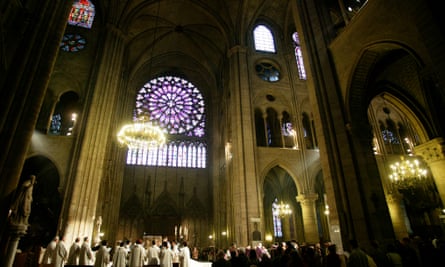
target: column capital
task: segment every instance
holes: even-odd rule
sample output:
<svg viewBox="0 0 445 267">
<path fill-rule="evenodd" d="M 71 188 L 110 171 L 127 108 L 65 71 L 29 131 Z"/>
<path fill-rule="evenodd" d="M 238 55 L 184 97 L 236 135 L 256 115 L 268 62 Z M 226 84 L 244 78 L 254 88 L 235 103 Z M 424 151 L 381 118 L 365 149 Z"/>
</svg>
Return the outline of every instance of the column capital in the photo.
<svg viewBox="0 0 445 267">
<path fill-rule="evenodd" d="M 302 204 L 310 204 L 314 202 L 318 199 L 318 194 L 312 193 L 308 194 L 301 194 L 296 197 L 296 200 Z"/>
<path fill-rule="evenodd" d="M 428 163 L 429 163 L 440 160 L 445 160 L 445 141 L 442 137 L 438 137 L 415 147 L 414 146 L 414 151 L 416 155 L 420 156 Z"/>
</svg>

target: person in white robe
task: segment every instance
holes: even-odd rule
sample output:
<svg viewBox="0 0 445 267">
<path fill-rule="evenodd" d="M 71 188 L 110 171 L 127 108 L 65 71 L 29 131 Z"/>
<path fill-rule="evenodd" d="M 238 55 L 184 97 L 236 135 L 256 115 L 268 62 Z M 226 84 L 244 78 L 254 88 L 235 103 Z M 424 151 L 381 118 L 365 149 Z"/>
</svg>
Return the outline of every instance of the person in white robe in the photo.
<svg viewBox="0 0 445 267">
<path fill-rule="evenodd" d="M 107 242 L 106 240 L 102 240 L 100 246 L 97 251 L 96 254 L 94 265 L 94 267 L 107 267 L 110 262 L 110 258 L 109 251 L 107 247 Z"/>
<path fill-rule="evenodd" d="M 43 257 L 42 264 L 53 264 L 55 259 L 55 251 L 58 240 L 59 242 L 59 237 L 57 236 L 56 235 L 47 246 Z"/>
<path fill-rule="evenodd" d="M 179 265 L 179 256 L 180 250 L 179 252 L 179 247 L 176 241 L 172 241 L 172 243 L 170 244 L 172 244 L 171 248 L 174 254 L 173 261 L 173 263 L 178 263 Z"/>
<path fill-rule="evenodd" d="M 180 262 L 180 267 L 190 267 L 190 250 L 188 246 L 186 241 L 183 242 L 183 246 L 180 250 L 179 256 Z"/>
<path fill-rule="evenodd" d="M 126 267 L 127 263 L 127 259 L 128 253 L 125 247 L 125 243 L 123 242 L 121 242 L 119 246 L 115 251 L 113 257 L 113 267 Z"/>
<path fill-rule="evenodd" d="M 173 261 L 174 253 L 169 247 L 168 243 L 165 241 L 163 241 L 162 246 L 160 252 L 160 267 L 172 267 L 173 265 Z"/>
<path fill-rule="evenodd" d="M 139 238 L 133 246 L 132 246 L 129 259 L 128 266 L 131 267 L 143 267 L 144 265 L 144 263 L 147 259 L 147 255 L 145 249 L 142 245 L 142 242 Z"/>
<path fill-rule="evenodd" d="M 68 255 L 68 252 L 64 241 L 64 237 L 62 237 L 57 243 L 55 251 L 54 266 L 55 267 L 63 267 Z"/>
<path fill-rule="evenodd" d="M 81 246 L 80 245 L 80 238 L 76 238 L 74 243 L 72 245 L 69 250 L 67 262 L 67 265 L 79 265 L 79 259 Z"/>
<path fill-rule="evenodd" d="M 155 240 L 152 240 L 152 245 L 149 247 L 147 252 L 148 262 L 149 265 L 158 265 L 160 264 L 160 260 L 159 256 L 160 252 L 160 248 L 157 245 Z"/>
<path fill-rule="evenodd" d="M 79 265 L 91 265 L 91 263 L 93 259 L 93 253 L 90 246 L 88 237 L 84 237 L 84 241 L 82 245 L 81 246 L 79 258 Z"/>
</svg>

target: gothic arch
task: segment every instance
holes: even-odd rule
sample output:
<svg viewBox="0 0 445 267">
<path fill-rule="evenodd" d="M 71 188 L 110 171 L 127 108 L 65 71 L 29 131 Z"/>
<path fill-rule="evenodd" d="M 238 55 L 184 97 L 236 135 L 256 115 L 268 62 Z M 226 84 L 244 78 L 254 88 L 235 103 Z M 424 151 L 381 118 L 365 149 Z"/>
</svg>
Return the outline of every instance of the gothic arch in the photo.
<svg viewBox="0 0 445 267">
<path fill-rule="evenodd" d="M 404 115 L 408 120 L 413 127 L 414 127 L 415 131 L 419 136 L 420 143 L 423 143 L 428 141 L 429 140 L 428 133 L 424 126 L 422 122 L 413 110 L 409 107 L 402 101 L 396 97 L 389 93 L 384 93 L 383 95 L 382 93 L 382 98 L 395 106 L 399 109 L 400 113 Z"/>
<path fill-rule="evenodd" d="M 295 177 L 296 169 L 289 166 L 285 163 L 281 161 L 275 160 L 266 165 L 264 169 L 260 170 L 261 184 L 262 188 L 264 188 L 264 184 L 268 173 L 274 168 L 280 168 L 287 172 L 290 176 L 295 184 L 297 191 L 301 191 L 303 190 L 303 186 L 298 178 Z"/>
<path fill-rule="evenodd" d="M 345 96 L 347 121 L 351 122 L 353 127 L 360 127 L 353 124 L 364 120 L 361 119 L 367 117 L 366 112 L 372 98 L 385 91 L 389 92 L 406 103 L 411 104 L 414 110 L 421 112 L 421 104 L 414 99 L 421 97 L 419 88 L 407 87 L 402 88 L 387 79 L 396 73 L 385 73 L 386 70 L 390 69 L 391 64 L 401 57 L 406 57 L 411 59 L 412 67 L 418 70 L 423 66 L 422 62 L 410 48 L 398 43 L 384 42 L 370 45 L 363 51 L 350 78 Z"/>
<path fill-rule="evenodd" d="M 296 200 L 295 196 L 298 196 L 298 190 L 295 181 L 289 172 L 280 166 L 276 165 L 268 170 L 265 175 L 262 187 L 263 193 L 263 207 L 264 221 L 266 234 L 270 234 L 275 232 L 274 220 L 275 221 L 272 211 L 273 204 L 276 199 L 279 203 L 283 202 L 287 204 L 291 207 L 292 213 L 287 217 L 281 219 L 286 221 L 287 228 L 283 230 L 283 236 L 279 237 L 279 236 L 274 239 L 286 237 L 285 236 L 294 238 L 302 235 L 298 230 L 303 229 L 302 224 L 302 216 L 300 204 Z"/>
<path fill-rule="evenodd" d="M 372 148 L 373 129 L 368 116 L 368 110 L 372 99 L 379 95 L 386 95 L 393 104 L 409 114 L 411 120 L 419 127 L 424 126 L 423 135 L 423 140 L 428 140 L 428 134 L 434 130 L 426 112 L 428 104 L 423 89 L 422 73 L 423 69 L 423 62 L 412 49 L 400 43 L 390 42 L 382 42 L 370 45 L 364 49 L 351 75 L 348 85 L 344 92 L 345 100 L 345 114 L 346 126 L 349 136 L 352 152 L 357 157 L 354 161 L 358 192 L 360 192 L 360 200 L 366 203 L 366 208 L 376 216 L 367 216 L 366 221 L 371 225 L 377 222 L 375 217 L 391 219 L 387 205 L 379 205 L 387 200 L 383 187 L 386 182 L 384 167 L 386 163 L 381 164 L 380 159 L 375 157 Z M 387 228 L 388 233 L 393 229 Z M 412 114 L 416 113 L 417 117 Z"/>
</svg>

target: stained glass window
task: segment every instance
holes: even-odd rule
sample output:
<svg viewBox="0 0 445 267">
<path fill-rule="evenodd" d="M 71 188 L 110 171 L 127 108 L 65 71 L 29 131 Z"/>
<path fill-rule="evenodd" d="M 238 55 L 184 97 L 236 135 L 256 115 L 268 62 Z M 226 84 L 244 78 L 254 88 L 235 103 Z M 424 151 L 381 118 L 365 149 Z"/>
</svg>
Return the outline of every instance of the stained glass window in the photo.
<svg viewBox="0 0 445 267">
<path fill-rule="evenodd" d="M 165 130 L 169 136 L 167 144 L 158 148 L 150 148 L 144 153 L 148 156 L 142 159 L 137 149 L 129 149 L 127 160 L 127 164 L 179 167 L 198 168 L 206 168 L 207 146 L 205 140 L 205 106 L 204 99 L 199 90 L 190 82 L 182 78 L 171 76 L 163 76 L 152 80 L 145 84 L 139 91 L 136 97 L 135 119 L 141 116 L 147 116 L 153 122 Z"/>
<path fill-rule="evenodd" d="M 62 118 L 61 114 L 54 114 L 52 117 L 50 128 L 50 133 L 56 135 L 60 135 L 62 122 Z"/>
<path fill-rule="evenodd" d="M 62 51 L 69 52 L 77 52 L 85 48 L 86 42 L 85 38 L 79 34 L 65 34 L 61 42 L 60 47 Z"/>
<path fill-rule="evenodd" d="M 269 52 L 274 53 L 276 52 L 275 47 L 274 38 L 269 28 L 264 25 L 260 25 L 256 26 L 253 33 L 254 33 L 254 38 L 255 50 L 258 51 Z"/>
<path fill-rule="evenodd" d="M 301 49 L 299 37 L 297 32 L 294 32 L 292 36 L 293 41 L 294 45 L 294 49 L 297 65 L 299 74 L 299 78 L 302 80 L 306 80 L 307 78 L 303 60 L 303 57 Z"/>
<path fill-rule="evenodd" d="M 255 69 L 258 76 L 262 79 L 266 81 L 273 82 L 279 81 L 280 77 L 280 72 L 277 67 L 269 63 L 265 62 L 261 62 L 261 63 L 256 64 Z"/>
<path fill-rule="evenodd" d="M 273 218 L 274 236 L 277 237 L 281 237 L 283 236 L 282 229 L 282 223 L 280 218 L 278 214 L 278 201 L 276 198 L 272 204 L 272 214 Z"/>
<path fill-rule="evenodd" d="M 82 27 L 90 29 L 92 26 L 94 20 L 95 14 L 95 7 L 93 3 L 91 1 L 87 0 L 75 0 L 74 2 L 69 16 L 68 23 L 70 25 Z"/>
</svg>

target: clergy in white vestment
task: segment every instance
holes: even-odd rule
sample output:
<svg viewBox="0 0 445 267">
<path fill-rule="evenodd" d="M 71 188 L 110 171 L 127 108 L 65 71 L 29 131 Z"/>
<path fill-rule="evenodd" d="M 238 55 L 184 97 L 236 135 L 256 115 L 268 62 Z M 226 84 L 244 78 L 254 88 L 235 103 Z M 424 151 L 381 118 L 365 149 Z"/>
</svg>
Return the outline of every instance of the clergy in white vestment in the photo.
<svg viewBox="0 0 445 267">
<path fill-rule="evenodd" d="M 168 242 L 164 241 L 163 240 L 162 246 L 160 252 L 160 267 L 172 267 L 173 265 L 173 261 L 174 253 L 169 247 Z"/>
<path fill-rule="evenodd" d="M 106 240 L 102 240 L 100 246 L 97 251 L 96 253 L 94 267 L 107 267 L 110 262 L 110 257 L 109 252 L 107 246 L 107 242 Z"/>
<path fill-rule="evenodd" d="M 190 250 L 188 246 L 186 241 L 183 242 L 183 246 L 180 250 L 179 256 L 180 262 L 180 266 L 183 267 L 190 267 Z"/>
<path fill-rule="evenodd" d="M 72 245 L 69 250 L 67 262 L 66 264 L 69 265 L 79 265 L 79 261 L 80 251 L 81 248 L 79 242 L 80 244 L 80 238 L 76 238 L 74 243 Z"/>
<path fill-rule="evenodd" d="M 173 261 L 173 263 L 179 263 L 179 256 L 180 250 L 179 252 L 179 247 L 176 241 L 173 240 L 171 244 L 171 248 L 174 254 Z"/>
<path fill-rule="evenodd" d="M 79 265 L 91 265 L 91 263 L 93 259 L 93 253 L 90 246 L 88 237 L 84 237 L 84 241 L 82 245 L 81 246 L 79 258 Z"/>
<path fill-rule="evenodd" d="M 57 243 L 55 251 L 54 263 L 54 267 L 63 267 L 68 255 L 68 253 L 64 240 L 63 236 Z"/>
<path fill-rule="evenodd" d="M 42 264 L 52 264 L 54 263 L 55 255 L 55 251 L 57 243 L 59 240 L 58 236 L 55 236 L 47 246 L 43 257 Z"/>
<path fill-rule="evenodd" d="M 128 266 L 131 267 L 143 267 L 144 265 L 144 263 L 147 259 L 147 255 L 145 249 L 142 245 L 142 242 L 139 238 L 133 246 L 132 246 L 129 259 Z"/>
<path fill-rule="evenodd" d="M 124 245 L 126 244 L 123 242 L 121 242 L 119 246 L 115 251 L 113 255 L 113 267 L 126 267 L 128 253 Z"/>
<path fill-rule="evenodd" d="M 159 265 L 160 263 L 160 248 L 156 245 L 156 241 L 154 240 L 152 240 L 152 245 L 149 247 L 147 252 L 148 262 L 149 265 Z"/>
</svg>

